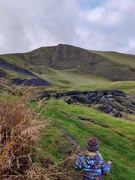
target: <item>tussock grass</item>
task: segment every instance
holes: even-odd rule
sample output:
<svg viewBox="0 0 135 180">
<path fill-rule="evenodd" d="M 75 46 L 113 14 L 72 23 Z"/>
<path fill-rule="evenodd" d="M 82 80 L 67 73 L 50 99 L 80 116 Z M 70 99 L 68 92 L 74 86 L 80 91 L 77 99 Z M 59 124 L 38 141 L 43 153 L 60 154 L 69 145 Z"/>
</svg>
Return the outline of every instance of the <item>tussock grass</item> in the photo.
<svg viewBox="0 0 135 180">
<path fill-rule="evenodd" d="M 39 169 L 37 165 L 33 163 L 34 153 L 34 148 L 37 147 L 37 141 L 38 143 L 40 133 L 39 133 L 42 128 L 48 125 L 48 122 L 44 121 L 42 120 L 44 120 L 40 115 L 35 113 L 33 109 L 29 108 L 28 109 L 29 98 L 22 98 L 21 100 L 16 98 L 11 98 L 11 97 L 6 100 L 0 100 L 0 175 L 1 179 L 9 179 L 13 180 L 24 179 L 33 179 L 29 177 L 34 177 L 34 174 L 40 174 L 36 172 L 38 168 Z"/>
</svg>

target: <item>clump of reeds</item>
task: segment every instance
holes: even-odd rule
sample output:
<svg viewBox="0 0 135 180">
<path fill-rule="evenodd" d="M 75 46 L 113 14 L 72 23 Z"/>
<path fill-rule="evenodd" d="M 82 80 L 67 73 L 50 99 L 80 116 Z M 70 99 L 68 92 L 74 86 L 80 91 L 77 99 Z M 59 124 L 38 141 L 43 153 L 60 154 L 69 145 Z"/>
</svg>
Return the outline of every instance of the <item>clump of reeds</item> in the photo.
<svg viewBox="0 0 135 180">
<path fill-rule="evenodd" d="M 35 113 L 34 110 L 28 107 L 29 99 L 28 101 L 26 97 L 20 99 L 10 98 L 7 100 L 0 100 L 0 179 L 7 179 L 5 180 L 12 179 L 12 180 L 19 179 L 30 179 L 31 176 L 31 179 L 37 179 L 33 177 L 34 172 L 32 168 L 34 166 L 36 171 L 38 169 L 40 169 L 33 165 L 34 149 L 37 145 L 38 140 L 40 132 L 41 129 L 48 125 L 46 121 L 42 119 L 40 115 Z M 37 174 L 38 174 L 35 170 L 35 176 Z"/>
</svg>

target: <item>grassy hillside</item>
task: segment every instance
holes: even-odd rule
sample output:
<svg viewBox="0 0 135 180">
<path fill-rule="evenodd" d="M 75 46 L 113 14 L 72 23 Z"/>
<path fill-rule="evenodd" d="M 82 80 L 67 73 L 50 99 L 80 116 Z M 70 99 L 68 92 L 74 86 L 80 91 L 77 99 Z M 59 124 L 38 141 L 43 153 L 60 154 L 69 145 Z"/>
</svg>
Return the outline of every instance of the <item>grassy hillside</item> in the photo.
<svg viewBox="0 0 135 180">
<path fill-rule="evenodd" d="M 66 166 L 64 171 L 61 164 L 64 163 L 66 158 L 71 156 L 77 149 L 79 146 L 79 150 L 85 151 L 85 147 L 86 141 L 89 137 L 93 136 L 97 138 L 99 142 L 100 146 L 100 152 L 106 161 L 112 161 L 112 168 L 111 173 L 107 176 L 103 179 L 114 180 L 128 179 L 133 180 L 135 175 L 135 158 L 134 154 L 135 138 L 135 123 L 128 121 L 124 119 L 115 118 L 105 114 L 97 112 L 97 111 L 83 106 L 73 105 L 68 105 L 62 101 L 46 101 L 38 110 L 38 112 L 42 110 L 43 115 L 47 118 L 51 120 L 51 124 L 49 128 L 45 132 L 45 134 L 40 141 L 40 146 L 42 150 L 42 153 L 48 156 L 43 158 L 40 152 L 36 159 L 44 165 L 48 162 L 57 168 L 65 175 L 69 176 L 79 179 L 80 174 L 73 169 L 73 160 L 70 160 L 68 166 Z M 81 120 L 84 118 L 86 120 Z"/>
<path fill-rule="evenodd" d="M 37 77 L 41 77 L 53 85 L 57 84 L 58 85 L 65 85 L 69 84 L 74 85 L 74 84 L 78 85 L 82 85 L 87 84 L 89 85 L 94 82 L 94 84 L 98 83 L 102 84 L 106 81 L 135 81 L 135 55 L 131 55 L 114 52 L 106 52 L 92 51 L 73 46 L 60 44 L 56 46 L 46 47 L 42 47 L 27 53 L 10 54 L 0 55 L 0 58 L 5 60 L 9 64 L 9 68 L 11 65 L 21 68 L 23 68 L 29 71 L 29 73 L 33 73 L 33 77 L 36 74 Z M 10 78 L 9 74 L 5 77 L 8 81 L 17 76 L 16 73 L 13 78 L 13 72 Z M 24 72 L 22 71 L 16 72 L 18 75 L 18 77 Z M 0 66 L 2 68 L 1 75 L 3 75 L 2 70 L 6 70 Z M 14 71 L 13 67 L 10 71 Z M 81 79 L 85 79 L 84 81 Z M 28 77 L 29 80 L 29 75 Z"/>
<path fill-rule="evenodd" d="M 6 128 L 5 123 L 4 124 L 5 119 L 9 122 L 12 118 L 12 125 L 14 120 L 22 126 L 20 119 L 23 118 L 24 120 L 32 122 L 33 117 L 35 122 L 39 119 L 39 115 L 42 114 L 48 126 L 47 128 L 43 128 L 40 134 L 40 138 L 38 142 L 38 146 L 33 145 L 34 149 L 35 149 L 34 158 L 32 156 L 34 163 L 38 163 L 38 166 L 36 165 L 32 171 L 36 172 L 38 169 L 37 179 L 44 175 L 51 178 L 47 180 L 57 179 L 66 180 L 76 179 L 81 180 L 82 176 L 82 173 L 76 172 L 73 167 L 74 158 L 76 154 L 80 154 L 85 153 L 86 148 L 85 148 L 87 139 L 93 136 L 97 138 L 99 142 L 100 146 L 100 152 L 106 161 L 112 161 L 112 166 L 111 173 L 107 176 L 104 177 L 104 179 L 109 180 L 116 180 L 127 179 L 134 180 L 135 172 L 135 155 L 134 157 L 135 149 L 134 151 L 135 143 L 135 122 L 133 118 L 129 118 L 127 114 L 126 119 L 122 118 L 115 118 L 109 115 L 101 113 L 89 107 L 81 105 L 67 105 L 64 101 L 51 99 L 52 100 L 41 102 L 31 102 L 30 106 L 34 108 L 37 113 L 36 119 L 33 113 L 24 103 L 26 100 L 27 104 L 31 98 L 23 98 L 24 102 L 18 97 L 11 98 L 13 101 L 10 100 L 11 97 L 1 96 L 2 105 L 1 108 L 3 127 Z M 5 134 L 7 141 L 5 142 L 9 143 L 9 150 L 12 151 L 12 147 L 10 142 L 14 143 L 17 141 L 8 141 L 8 137 L 14 138 L 10 133 L 9 134 Z M 32 128 L 27 127 L 30 133 L 29 136 L 33 138 L 31 132 L 38 134 Z M 2 161 L 6 162 L 6 172 L 8 172 L 8 165 L 9 161 L 6 161 L 2 158 Z M 33 90 L 31 89 L 27 91 L 25 87 L 25 93 L 29 93 L 30 97 Z M 11 157 L 10 154 L 6 153 L 8 155 L 8 159 L 12 158 L 13 162 L 15 157 Z M 20 168 L 23 167 L 19 165 L 19 178 L 21 175 Z M 7 123 L 10 127 L 10 131 L 12 131 L 11 123 Z M 19 132 L 15 125 L 15 128 L 18 133 L 18 137 L 20 138 Z M 17 153 L 16 159 L 21 156 Z M 39 171 L 41 167 L 43 173 L 43 174 Z M 2 110 L 3 105 L 6 110 Z M 8 148 L 4 150 L 8 153 Z M 5 158 L 5 153 L 1 155 Z M 14 167 L 12 163 L 10 166 Z M 26 112 L 23 110 L 26 108 Z M 18 164 L 18 161 L 14 162 Z M 26 161 L 21 161 L 24 163 Z M 33 164 L 30 163 L 29 166 Z M 29 125 L 29 123 L 25 126 Z"/>
<path fill-rule="evenodd" d="M 38 166 L 41 172 L 46 172 L 41 175 L 39 171 L 38 171 L 42 178 L 43 174 L 51 179 L 72 180 L 76 179 L 81 180 L 82 174 L 74 170 L 73 163 L 75 155 L 82 152 L 85 152 L 85 147 L 86 141 L 89 137 L 93 136 L 98 139 L 100 146 L 100 152 L 106 161 L 112 161 L 112 169 L 110 174 L 103 178 L 107 180 L 118 180 L 127 179 L 134 180 L 135 174 L 135 149 L 135 123 L 133 115 L 125 115 L 126 119 L 115 118 L 106 114 L 101 113 L 91 108 L 80 105 L 69 105 L 62 101 L 53 99 L 43 102 L 31 102 L 30 104 L 37 112 L 42 114 L 49 125 L 48 127 L 42 130 L 38 146 L 35 149 L 34 158 L 32 157 L 35 163 L 39 163 Z M 4 100 L 11 98 L 5 92 L 13 95 L 22 96 L 28 92 L 35 97 L 42 92 L 61 92 L 73 90 L 107 90 L 118 89 L 123 91 L 128 94 L 135 94 L 135 55 L 131 55 L 114 52 L 105 52 L 91 51 L 76 47 L 67 45 L 59 45 L 57 46 L 40 48 L 27 53 L 13 54 L 0 55 L 0 58 L 4 59 L 8 65 L 9 69 L 0 67 L 0 77 L 5 77 L 5 81 L 0 78 L 0 91 L 5 93 L 0 93 L 0 98 Z M 30 72 L 27 73 L 33 73 L 34 77 L 38 77 L 50 83 L 53 86 L 45 87 L 31 87 L 30 90 L 25 87 L 18 86 L 11 86 L 11 82 L 13 78 L 30 79 L 31 77 L 22 71 L 18 72 L 13 69 L 17 67 L 23 68 Z M 12 107 L 12 102 L 10 110 L 16 114 L 16 105 Z M 26 119 L 31 121 L 32 117 L 27 114 Z M 11 111 L 7 110 L 7 114 L 3 113 L 4 117 Z M 12 64 L 14 68 L 10 68 L 10 64 Z M 13 117 L 11 112 L 9 116 Z M 20 118 L 16 120 L 19 122 Z"/>
<path fill-rule="evenodd" d="M 91 51 L 77 47 L 73 46 L 59 44 L 58 46 L 42 48 L 40 48 L 29 53 L 27 53 L 27 58 L 30 63 L 34 65 L 34 64 L 39 65 L 37 66 L 43 65 L 56 70 L 74 70 L 74 72 L 78 72 L 80 74 L 88 74 L 93 76 L 93 75 L 114 81 L 129 80 L 134 80 L 135 74 L 134 68 L 135 66 L 135 56 L 133 55 L 122 54 L 115 52 L 111 53 L 107 52 L 103 52 Z"/>
<path fill-rule="evenodd" d="M 97 51 L 96 53 L 114 62 L 120 64 L 126 65 L 132 68 L 135 68 L 135 56 L 130 54 L 124 54 L 116 52 L 99 52 Z"/>
</svg>

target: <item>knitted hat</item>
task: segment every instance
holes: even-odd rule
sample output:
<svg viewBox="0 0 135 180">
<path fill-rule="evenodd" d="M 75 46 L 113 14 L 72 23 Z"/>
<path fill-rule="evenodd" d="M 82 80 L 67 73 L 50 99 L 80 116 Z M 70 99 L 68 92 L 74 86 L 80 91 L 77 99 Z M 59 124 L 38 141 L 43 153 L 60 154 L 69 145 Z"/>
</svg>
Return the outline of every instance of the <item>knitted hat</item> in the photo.
<svg viewBox="0 0 135 180">
<path fill-rule="evenodd" d="M 88 140 L 86 144 L 86 147 L 88 151 L 93 152 L 95 152 L 99 150 L 99 148 L 98 141 L 93 137 L 89 139 Z"/>
</svg>

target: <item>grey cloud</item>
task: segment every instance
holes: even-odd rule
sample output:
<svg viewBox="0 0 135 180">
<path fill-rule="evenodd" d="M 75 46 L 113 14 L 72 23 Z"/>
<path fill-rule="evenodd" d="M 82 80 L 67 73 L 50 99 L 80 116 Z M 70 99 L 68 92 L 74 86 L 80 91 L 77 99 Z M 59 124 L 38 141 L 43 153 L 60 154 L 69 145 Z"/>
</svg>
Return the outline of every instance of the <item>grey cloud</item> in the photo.
<svg viewBox="0 0 135 180">
<path fill-rule="evenodd" d="M 131 0 L 130 0 L 126 2 L 123 0 L 115 0 L 113 1 L 109 0 L 105 0 L 102 6 L 96 6 L 98 7 L 88 9 L 87 11 L 81 12 L 82 19 L 84 20 L 80 23 L 82 23 L 78 28 L 80 32 L 79 34 L 83 36 L 84 37 L 83 33 L 84 35 L 85 31 L 87 35 L 85 38 L 81 38 L 81 40 L 80 44 L 85 44 L 85 45 L 88 49 L 103 50 L 111 50 L 123 52 L 128 53 L 134 53 L 135 55 L 135 50 L 134 48 L 129 46 L 129 41 L 134 41 L 135 39 L 134 33 L 135 29 L 135 25 L 134 21 L 135 17 L 135 1 Z"/>
<path fill-rule="evenodd" d="M 0 19 L 1 25 L 2 23 L 2 28 L 0 28 L 0 35 L 7 40 L 2 45 L 8 48 L 4 51 L 10 50 L 10 52 L 14 51 L 27 51 L 38 46 L 44 45 L 51 45 L 60 43 L 64 43 L 66 42 L 70 44 L 75 37 L 76 36 L 75 31 L 75 27 L 77 16 L 78 11 L 76 3 L 71 0 L 50 0 L 46 1 L 42 0 L 37 1 L 35 0 L 28 0 L 30 1 L 25 0 L 23 1 L 19 0 L 15 2 L 12 0 L 6 0 L 0 3 L 0 10 L 2 10 L 2 15 Z"/>
<path fill-rule="evenodd" d="M 0 3 L 0 53 L 19 52 L 29 51 L 42 46 L 55 45 L 60 43 L 76 45 L 85 48 L 99 50 L 113 50 L 123 52 L 135 53 L 134 44 L 135 38 L 134 33 L 135 29 L 135 25 L 134 21 L 135 17 L 135 0 L 129 0 L 125 2 L 125 0 L 81 0 L 22 0 L 1 0 Z M 83 6 L 82 8 L 80 5 L 81 3 Z M 85 9 L 85 4 L 87 6 Z M 100 6 L 98 5 L 100 2 Z"/>
</svg>

